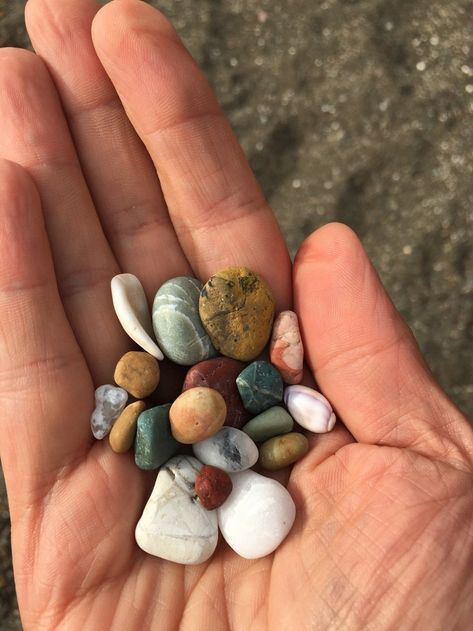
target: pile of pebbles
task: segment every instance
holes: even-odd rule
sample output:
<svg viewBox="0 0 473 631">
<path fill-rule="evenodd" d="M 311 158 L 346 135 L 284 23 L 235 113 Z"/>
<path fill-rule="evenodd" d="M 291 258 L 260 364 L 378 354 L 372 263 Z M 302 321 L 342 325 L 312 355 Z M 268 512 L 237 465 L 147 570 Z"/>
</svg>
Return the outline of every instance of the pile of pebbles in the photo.
<svg viewBox="0 0 473 631">
<path fill-rule="evenodd" d="M 204 286 L 193 277 L 176 277 L 164 283 L 155 296 L 151 316 L 141 282 L 132 274 L 119 274 L 111 282 L 114 309 L 125 331 L 144 351 L 128 351 L 117 363 L 114 375 L 115 385 L 104 384 L 95 390 L 96 406 L 91 417 L 92 434 L 99 440 L 107 436 L 114 452 L 121 454 L 134 448 L 135 465 L 144 470 L 159 470 L 154 488 L 135 530 L 136 543 L 147 553 L 182 564 L 199 564 L 210 558 L 217 545 L 219 529 L 229 546 L 239 555 L 249 559 L 260 558 L 274 551 L 289 533 L 296 515 L 295 505 L 287 489 L 277 481 L 251 469 L 276 471 L 294 463 L 307 453 L 310 445 L 304 433 L 294 430 L 294 422 L 312 432 L 322 433 L 332 430 L 336 419 L 329 402 L 317 391 L 301 385 L 304 354 L 296 313 L 284 310 L 275 317 L 275 300 L 265 281 L 246 267 L 229 267 L 213 275 Z M 149 399 L 160 383 L 160 361 L 166 358 L 179 365 L 189 367 L 181 392 L 174 401 L 150 406 Z"/>
</svg>

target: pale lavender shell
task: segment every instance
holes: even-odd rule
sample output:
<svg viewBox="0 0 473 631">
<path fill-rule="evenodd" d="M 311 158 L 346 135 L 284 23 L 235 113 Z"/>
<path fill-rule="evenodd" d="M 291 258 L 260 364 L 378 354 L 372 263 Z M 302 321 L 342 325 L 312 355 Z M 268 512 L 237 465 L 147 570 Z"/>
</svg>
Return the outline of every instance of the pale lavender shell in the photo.
<svg viewBox="0 0 473 631">
<path fill-rule="evenodd" d="M 291 415 L 297 423 L 306 429 L 315 433 L 325 433 L 332 430 L 336 421 L 336 417 L 328 400 L 322 394 L 311 388 L 300 385 L 293 385 L 286 388 L 284 394 L 284 401 Z"/>
</svg>

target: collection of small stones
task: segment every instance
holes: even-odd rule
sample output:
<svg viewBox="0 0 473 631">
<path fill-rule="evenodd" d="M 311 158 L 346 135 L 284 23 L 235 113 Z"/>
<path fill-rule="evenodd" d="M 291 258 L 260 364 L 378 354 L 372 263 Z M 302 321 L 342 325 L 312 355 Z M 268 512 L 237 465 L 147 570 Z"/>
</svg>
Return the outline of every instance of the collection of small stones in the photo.
<svg viewBox="0 0 473 631">
<path fill-rule="evenodd" d="M 296 515 L 294 500 L 282 484 L 253 470 L 276 471 L 296 462 L 308 452 L 309 444 L 304 432 L 294 430 L 294 423 L 316 434 L 331 431 L 336 420 L 330 404 L 319 392 L 301 385 L 304 353 L 296 313 L 284 310 L 275 317 L 275 302 L 269 287 L 258 275 L 244 267 L 229 267 L 212 276 L 205 285 L 191 277 L 177 277 L 165 282 L 156 293 L 151 314 L 140 280 L 130 274 L 120 274 L 111 280 L 113 307 L 124 330 L 143 351 L 128 351 L 117 363 L 114 375 L 115 385 L 102 385 L 95 391 L 96 405 L 91 417 L 93 437 L 100 440 L 108 435 L 112 451 L 121 454 L 133 448 L 136 466 L 144 470 L 159 470 L 153 490 L 135 530 L 137 545 L 148 554 L 183 564 L 199 564 L 210 558 L 217 545 L 219 529 L 228 545 L 239 555 L 248 559 L 260 558 L 274 551 L 290 531 Z M 176 364 L 189 367 L 180 392 L 173 401 L 158 405 L 149 402 L 160 381 L 160 360 L 163 369 Z"/>
</svg>

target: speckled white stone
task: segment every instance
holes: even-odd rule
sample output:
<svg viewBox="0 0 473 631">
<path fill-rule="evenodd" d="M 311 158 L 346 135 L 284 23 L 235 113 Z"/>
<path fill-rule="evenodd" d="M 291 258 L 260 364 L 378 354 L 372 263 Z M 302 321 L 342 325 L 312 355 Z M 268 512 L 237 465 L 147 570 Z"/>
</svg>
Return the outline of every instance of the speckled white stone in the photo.
<svg viewBox="0 0 473 631">
<path fill-rule="evenodd" d="M 95 392 L 95 398 L 96 406 L 91 416 L 91 426 L 92 432 L 95 438 L 101 440 L 109 433 L 114 422 L 122 412 L 126 404 L 128 398 L 128 394 L 124 389 L 112 385 L 106 384 L 97 388 Z"/>
<path fill-rule="evenodd" d="M 332 430 L 336 421 L 336 417 L 328 400 L 322 394 L 311 388 L 300 385 L 293 385 L 286 388 L 284 394 L 284 401 L 291 415 L 297 423 L 306 429 L 315 433 L 325 433 Z"/>
<path fill-rule="evenodd" d="M 150 311 L 145 294 L 144 290 L 138 278 L 131 274 L 126 273 L 115 276 L 111 282 L 112 299 L 114 308 L 117 316 L 123 328 L 133 341 L 146 351 L 159 360 L 164 360 L 164 355 L 153 339 L 153 330 Z"/>
<path fill-rule="evenodd" d="M 259 454 L 257 446 L 254 442 L 247 434 L 240 430 L 232 427 L 224 427 L 208 439 L 198 442 L 193 445 L 193 452 L 198 459 L 205 464 L 217 467 L 227 472 L 232 473 L 245 470 L 253 466 L 258 459 Z"/>
<path fill-rule="evenodd" d="M 282 542 L 289 532 L 294 522 L 296 511 L 294 502 L 288 491 L 279 482 L 259 474 L 251 470 L 230 474 L 233 485 L 233 490 L 225 502 L 218 510 L 218 523 L 222 534 L 227 543 L 236 553 L 245 558 L 252 559 L 263 557 L 274 551 Z"/>
<path fill-rule="evenodd" d="M 197 459 L 187 456 L 176 456 L 163 465 L 159 473 L 153 490 L 135 530 L 136 541 L 140 548 L 150 554 L 177 563 L 189 565 L 198 564 L 208 560 L 215 550 L 218 539 L 217 511 L 208 511 L 202 507 L 195 494 L 194 487 L 196 476 L 202 465 Z"/>
</svg>

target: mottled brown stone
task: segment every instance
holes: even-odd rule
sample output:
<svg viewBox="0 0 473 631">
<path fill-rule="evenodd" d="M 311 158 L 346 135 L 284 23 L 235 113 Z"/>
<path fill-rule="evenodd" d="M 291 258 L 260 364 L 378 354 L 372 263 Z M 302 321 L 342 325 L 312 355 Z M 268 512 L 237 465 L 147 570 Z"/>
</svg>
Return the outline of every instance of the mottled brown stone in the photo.
<svg viewBox="0 0 473 631">
<path fill-rule="evenodd" d="M 192 367 L 187 374 L 182 389 L 184 391 L 194 387 L 207 387 L 212 388 L 221 393 L 226 403 L 227 411 L 225 425 L 237 428 L 240 428 L 250 420 L 251 416 L 245 409 L 241 400 L 236 383 L 236 378 L 244 368 L 245 364 L 228 357 L 220 357 L 203 361 Z"/>
<path fill-rule="evenodd" d="M 156 388 L 159 382 L 160 376 L 160 372 L 159 365 L 156 359 L 147 352 L 131 351 L 125 354 L 118 362 L 115 370 L 114 377 L 116 384 L 124 389 L 136 398 L 140 399 L 149 396 Z"/>
<path fill-rule="evenodd" d="M 136 401 L 126 407 L 115 422 L 109 435 L 109 440 L 112 450 L 117 453 L 124 453 L 132 447 L 135 437 L 138 416 L 145 410 L 146 406 L 143 401 Z"/>
<path fill-rule="evenodd" d="M 172 434 L 177 441 L 186 444 L 192 444 L 210 437 L 216 433 L 223 425 L 226 415 L 226 404 L 221 394 L 214 389 L 203 387 L 187 389 L 175 400 L 170 409 L 169 415 Z"/>
<path fill-rule="evenodd" d="M 202 322 L 215 348 L 228 357 L 244 361 L 251 361 L 260 354 L 269 340 L 274 314 L 274 299 L 268 286 L 258 275 L 244 267 L 229 267 L 212 276 L 201 291 L 199 310 Z"/>
</svg>

